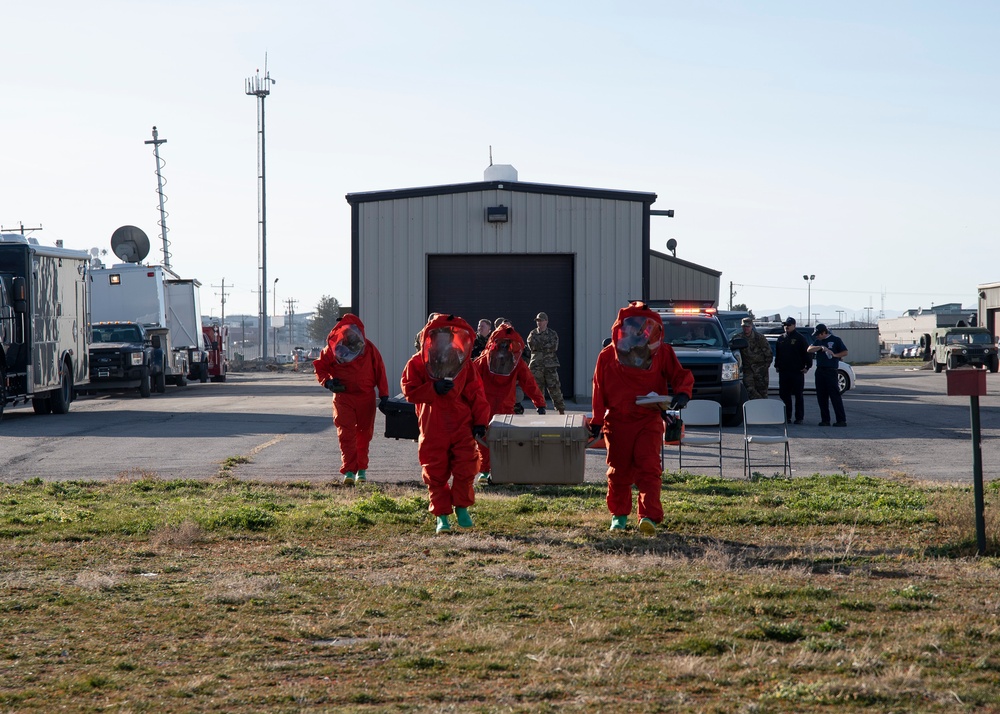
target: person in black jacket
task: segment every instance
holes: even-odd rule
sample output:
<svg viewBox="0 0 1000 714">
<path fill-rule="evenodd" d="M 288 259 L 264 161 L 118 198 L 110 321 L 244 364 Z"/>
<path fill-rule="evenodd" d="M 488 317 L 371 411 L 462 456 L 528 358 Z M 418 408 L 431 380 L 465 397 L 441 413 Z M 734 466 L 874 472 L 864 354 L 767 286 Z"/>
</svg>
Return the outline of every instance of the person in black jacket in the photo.
<svg viewBox="0 0 1000 714">
<path fill-rule="evenodd" d="M 788 423 L 793 423 L 793 397 L 794 399 L 794 424 L 802 424 L 804 417 L 804 405 L 803 396 L 805 376 L 812 365 L 812 358 L 808 351 L 807 341 L 796 329 L 796 320 L 789 316 L 783 323 L 784 333 L 777 340 L 775 347 L 775 368 L 778 373 L 779 395 L 785 406 L 786 419 Z"/>
</svg>

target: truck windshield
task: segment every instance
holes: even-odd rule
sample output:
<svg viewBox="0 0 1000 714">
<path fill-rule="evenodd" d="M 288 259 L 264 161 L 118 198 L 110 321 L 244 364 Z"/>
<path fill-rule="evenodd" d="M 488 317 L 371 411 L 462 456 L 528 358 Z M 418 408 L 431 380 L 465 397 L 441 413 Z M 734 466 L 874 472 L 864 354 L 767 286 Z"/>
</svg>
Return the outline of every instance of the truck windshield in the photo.
<svg viewBox="0 0 1000 714">
<path fill-rule="evenodd" d="M 987 345 L 992 344 L 992 337 L 989 333 L 983 332 L 978 332 L 974 333 L 948 333 L 946 340 L 947 344 L 966 344 Z"/>
<path fill-rule="evenodd" d="M 92 343 L 110 343 L 133 342 L 142 342 L 142 336 L 138 327 L 127 325 L 116 325 L 114 326 L 106 326 L 94 327 L 92 330 Z"/>
<path fill-rule="evenodd" d="M 687 319 L 663 318 L 664 326 L 665 341 L 675 347 L 711 347 L 718 348 L 724 346 L 726 343 L 718 322 L 713 319 Z"/>
</svg>

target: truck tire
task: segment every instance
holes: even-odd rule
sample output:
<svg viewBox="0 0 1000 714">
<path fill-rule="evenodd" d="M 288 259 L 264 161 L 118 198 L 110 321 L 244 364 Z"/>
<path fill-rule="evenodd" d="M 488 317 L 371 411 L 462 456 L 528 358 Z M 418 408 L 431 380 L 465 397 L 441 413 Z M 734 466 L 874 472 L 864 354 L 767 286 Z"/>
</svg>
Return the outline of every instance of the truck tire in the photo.
<svg viewBox="0 0 1000 714">
<path fill-rule="evenodd" d="M 53 414 L 64 414 L 68 413 L 72 399 L 72 392 L 71 369 L 69 364 L 64 363 L 61 372 L 61 379 L 60 388 L 51 393 L 49 400 Z"/>
<path fill-rule="evenodd" d="M 182 373 L 177 375 L 175 384 L 179 387 L 183 387 L 187 386 L 187 378 L 185 374 Z"/>
<path fill-rule="evenodd" d="M 6 374 L 4 366 L 0 366 L 0 421 L 2 419 L 7 400 L 6 385 Z"/>
<path fill-rule="evenodd" d="M 162 371 L 155 375 L 154 382 L 154 388 L 157 393 L 165 393 L 166 389 L 166 379 L 165 375 Z"/>
<path fill-rule="evenodd" d="M 200 383 L 206 383 L 208 380 L 208 367 L 207 363 L 203 362 L 200 367 L 199 374 L 199 379 Z"/>
<path fill-rule="evenodd" d="M 152 389 L 150 376 L 147 368 L 143 367 L 140 371 L 140 382 L 139 393 L 141 398 L 149 398 L 151 395 Z"/>
<path fill-rule="evenodd" d="M 32 407 L 35 414 L 43 415 L 52 413 L 50 397 L 32 397 Z"/>
<path fill-rule="evenodd" d="M 939 373 L 943 370 L 944 366 L 936 361 L 936 357 L 932 356 L 931 360 L 932 362 L 935 373 Z"/>
<path fill-rule="evenodd" d="M 1000 368 L 1000 357 L 994 356 L 990 362 L 988 368 L 991 373 L 997 373 Z"/>
</svg>

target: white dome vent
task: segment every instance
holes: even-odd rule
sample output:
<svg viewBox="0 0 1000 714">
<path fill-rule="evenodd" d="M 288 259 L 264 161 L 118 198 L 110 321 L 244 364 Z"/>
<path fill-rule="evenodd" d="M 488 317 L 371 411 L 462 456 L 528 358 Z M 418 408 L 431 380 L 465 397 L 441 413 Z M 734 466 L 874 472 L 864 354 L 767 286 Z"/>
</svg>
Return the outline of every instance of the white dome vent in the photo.
<svg viewBox="0 0 1000 714">
<path fill-rule="evenodd" d="M 506 164 L 492 164 L 484 170 L 484 181 L 489 182 L 496 182 L 500 181 L 507 182 L 518 182 L 518 172 L 512 165 Z"/>
</svg>

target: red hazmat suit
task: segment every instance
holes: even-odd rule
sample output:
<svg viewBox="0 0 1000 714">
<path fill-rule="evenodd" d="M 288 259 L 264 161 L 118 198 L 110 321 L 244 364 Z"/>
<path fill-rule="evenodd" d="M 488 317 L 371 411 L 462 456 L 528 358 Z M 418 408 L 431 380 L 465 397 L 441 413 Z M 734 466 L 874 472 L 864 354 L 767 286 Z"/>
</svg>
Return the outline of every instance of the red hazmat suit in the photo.
<svg viewBox="0 0 1000 714">
<path fill-rule="evenodd" d="M 477 472 L 478 456 L 472 427 L 488 425 L 490 412 L 479 376 L 469 363 L 475 332 L 463 318 L 446 315 L 434 315 L 419 335 L 421 350 L 408 360 L 401 378 L 401 387 L 406 400 L 415 404 L 419 428 L 418 453 L 424 483 L 428 486 L 430 498 L 429 510 L 436 516 L 447 516 L 455 507 L 470 507 L 475 502 L 473 484 Z M 440 395 L 435 388 L 435 382 L 448 379 L 453 385 L 450 391 Z"/>
<path fill-rule="evenodd" d="M 507 323 L 491 333 L 484 351 L 472 364 L 482 381 L 491 416 L 498 414 L 513 414 L 516 400 L 516 387 L 520 385 L 526 397 L 530 399 L 536 408 L 545 408 L 545 400 L 528 366 L 521 358 L 524 348 L 523 338 Z M 489 472 L 491 467 L 489 448 L 477 443 L 480 457 L 479 471 Z"/>
<path fill-rule="evenodd" d="M 664 435 L 664 425 L 659 410 L 637 405 L 636 398 L 649 393 L 667 394 L 669 388 L 673 394 L 684 393 L 690 398 L 694 384 L 693 374 L 680 364 L 671 346 L 662 343 L 662 320 L 643 303 L 634 302 L 620 310 L 612 329 L 612 342 L 599 353 L 593 379 L 592 424 L 602 425 L 607 445 L 608 481 L 607 505 L 612 516 L 627 516 L 632 510 L 631 488 L 634 483 L 639 491 L 637 515 L 659 524 L 663 518 L 661 499 L 661 451 Z M 645 326 L 637 330 L 631 328 L 637 324 Z"/>
<path fill-rule="evenodd" d="M 340 318 L 327 338 L 327 344 L 313 364 L 318 382 L 323 385 L 328 379 L 337 379 L 344 385 L 344 391 L 333 393 L 333 417 L 339 440 L 342 462 L 340 474 L 368 469 L 369 447 L 374 431 L 376 402 L 373 390 L 381 397 L 388 397 L 388 385 L 383 359 L 375 345 L 364 337 L 364 325 L 356 315 L 348 314 Z"/>
</svg>

